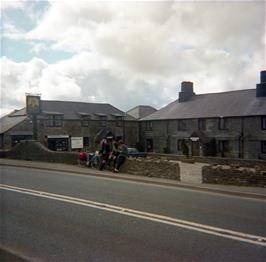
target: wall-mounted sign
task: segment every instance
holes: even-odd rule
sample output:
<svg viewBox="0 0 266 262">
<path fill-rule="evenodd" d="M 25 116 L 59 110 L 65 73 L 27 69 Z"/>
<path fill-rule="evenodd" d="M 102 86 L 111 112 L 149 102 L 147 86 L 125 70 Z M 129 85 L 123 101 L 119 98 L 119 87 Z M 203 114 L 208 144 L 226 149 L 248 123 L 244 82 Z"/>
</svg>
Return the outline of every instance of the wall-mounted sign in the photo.
<svg viewBox="0 0 266 262">
<path fill-rule="evenodd" d="M 199 141 L 199 137 L 190 137 L 191 141 L 193 141 L 194 142 Z"/>
<path fill-rule="evenodd" d="M 29 95 L 27 96 L 26 97 L 26 108 L 27 114 L 36 114 L 40 113 L 40 96 Z"/>
<path fill-rule="evenodd" d="M 74 149 L 79 149 L 83 148 L 83 137 L 71 137 L 71 148 Z"/>
<path fill-rule="evenodd" d="M 58 138 L 69 138 L 69 135 L 48 135 L 47 138 L 53 138 L 51 139 Z"/>
</svg>

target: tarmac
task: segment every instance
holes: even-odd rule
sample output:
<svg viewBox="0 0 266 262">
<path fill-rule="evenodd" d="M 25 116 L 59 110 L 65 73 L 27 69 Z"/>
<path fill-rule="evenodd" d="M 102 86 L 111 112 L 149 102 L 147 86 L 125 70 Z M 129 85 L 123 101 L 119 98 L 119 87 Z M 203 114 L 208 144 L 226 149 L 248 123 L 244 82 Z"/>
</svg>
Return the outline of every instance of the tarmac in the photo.
<svg viewBox="0 0 266 262">
<path fill-rule="evenodd" d="M 132 175 L 121 173 L 117 174 L 110 171 L 101 171 L 83 166 L 76 165 L 72 165 L 57 163 L 51 163 L 35 161 L 19 160 L 10 159 L 2 158 L 0 161 L 0 166 L 10 166 L 31 168 L 69 173 L 74 174 L 96 176 L 122 180 L 139 182 L 151 184 L 164 186 L 186 188 L 186 189 L 216 193 L 232 195 L 249 198 L 262 199 L 266 200 L 266 188 L 258 187 L 236 186 L 227 185 L 209 184 L 203 184 L 201 181 L 201 173 L 200 171 L 202 166 L 207 164 L 197 163 L 191 164 L 179 162 L 181 170 L 181 181 L 175 181 L 177 180 L 140 176 Z"/>
</svg>

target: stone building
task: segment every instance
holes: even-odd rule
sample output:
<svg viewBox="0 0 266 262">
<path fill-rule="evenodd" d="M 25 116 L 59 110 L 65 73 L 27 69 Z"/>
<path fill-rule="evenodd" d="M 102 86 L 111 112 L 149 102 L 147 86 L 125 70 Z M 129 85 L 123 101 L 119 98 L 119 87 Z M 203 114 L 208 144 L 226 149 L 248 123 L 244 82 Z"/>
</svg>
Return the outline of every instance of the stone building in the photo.
<svg viewBox="0 0 266 262">
<path fill-rule="evenodd" d="M 196 95 L 194 92 L 192 82 L 182 82 L 178 99 L 154 113 L 140 120 L 140 142 L 145 145 L 147 151 L 161 152 L 179 154 L 183 154 L 187 150 L 190 155 L 199 156 L 216 156 L 238 158 L 266 159 L 266 71 L 261 71 L 261 83 L 257 85 L 256 89 L 252 89 Z"/>
<path fill-rule="evenodd" d="M 214 93 L 195 95 L 192 82 L 182 82 L 178 99 L 158 111 L 150 106 L 138 106 L 125 113 L 109 104 L 90 103 L 59 101 L 41 101 L 41 113 L 37 115 L 38 140 L 52 150 L 74 150 L 82 147 L 91 150 L 95 150 L 101 137 L 106 136 L 111 136 L 124 139 L 128 146 L 133 147 L 137 145 L 145 150 L 160 153 L 187 154 L 197 156 L 216 156 L 237 158 L 266 159 L 266 71 L 261 71 L 261 83 L 257 84 L 257 88 L 219 93 Z M 21 140 L 33 138 L 33 125 L 35 121 L 27 116 L 26 108 L 14 111 L 0 119 L 0 149 L 9 149 Z"/>
<path fill-rule="evenodd" d="M 41 113 L 37 115 L 37 139 L 51 150 L 60 150 L 65 151 L 82 148 L 86 148 L 90 150 L 95 150 L 100 139 L 105 136 L 110 136 L 125 140 L 128 145 L 134 146 L 138 140 L 138 123 L 136 119 L 109 104 L 56 101 L 47 101 L 41 100 Z M 33 135 L 33 121 L 27 116 L 26 107 L 20 110 L 16 110 L 8 115 L 0 119 L 1 128 L 0 129 L 0 148 L 5 149 L 9 149 L 21 140 L 32 139 Z"/>
</svg>

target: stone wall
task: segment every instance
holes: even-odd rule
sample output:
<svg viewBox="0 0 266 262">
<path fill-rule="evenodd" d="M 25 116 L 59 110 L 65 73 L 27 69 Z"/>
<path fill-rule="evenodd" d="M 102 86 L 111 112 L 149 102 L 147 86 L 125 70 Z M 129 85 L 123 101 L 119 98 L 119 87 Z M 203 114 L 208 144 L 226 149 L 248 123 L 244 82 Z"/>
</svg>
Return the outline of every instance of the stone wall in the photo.
<svg viewBox="0 0 266 262">
<path fill-rule="evenodd" d="M 217 156 L 223 157 L 222 156 L 221 152 L 218 152 L 218 140 L 224 140 L 229 141 L 229 145 L 228 152 L 224 152 L 223 155 L 228 158 L 238 158 L 239 154 L 243 152 L 245 159 L 266 159 L 266 154 L 261 153 L 261 141 L 266 140 L 266 130 L 261 129 L 261 116 L 253 116 L 251 117 L 246 117 L 242 118 L 238 117 L 233 117 L 227 118 L 228 128 L 224 130 L 219 130 L 219 118 L 206 118 L 206 129 L 202 131 L 209 139 L 215 138 L 216 142 Z M 192 133 L 199 130 L 198 125 L 198 119 L 186 119 L 186 130 L 177 130 L 177 120 L 174 119 L 170 120 L 158 120 L 152 121 L 152 129 L 146 130 L 146 121 L 140 121 L 140 125 L 141 135 L 140 139 L 144 147 L 147 139 L 153 139 L 153 151 L 159 153 L 163 153 L 165 148 L 168 147 L 171 153 L 176 154 L 182 154 L 182 150 L 177 146 L 178 140 L 189 139 Z M 243 137 L 244 135 L 243 148 L 239 140 L 243 130 Z"/>
<path fill-rule="evenodd" d="M 175 161 L 161 160 L 157 159 L 145 158 L 128 158 L 123 166 L 122 165 L 121 172 L 122 172 L 130 174 L 143 176 L 154 177 L 172 179 L 180 181 L 180 169 L 179 164 Z"/>
<path fill-rule="evenodd" d="M 204 163 L 220 165 L 232 165 L 244 167 L 248 167 L 252 168 L 256 166 L 257 166 L 265 170 L 266 170 L 266 162 L 265 160 L 245 159 L 229 158 L 211 157 L 205 157 L 193 156 L 192 159 L 193 159 L 197 162 Z M 152 157 L 156 159 L 160 159 L 177 160 L 181 161 L 185 159 L 185 157 L 181 155 L 167 154 L 163 154 L 149 153 L 149 157 Z"/>
<path fill-rule="evenodd" d="M 266 169 L 261 169 L 260 167 L 252 168 L 241 167 L 233 166 L 228 166 L 215 165 L 211 166 L 204 166 L 202 169 L 202 183 L 219 184 L 229 185 L 246 186 L 251 186 L 266 187 Z"/>
<path fill-rule="evenodd" d="M 15 159 L 37 161 L 50 162 L 70 164 L 78 164 L 78 152 L 64 152 L 52 151 L 48 149 L 39 142 L 32 140 L 26 140 L 22 141 L 9 151 L 0 151 L 0 157 L 3 157 Z M 129 174 L 144 176 L 166 178 L 170 179 L 174 179 L 180 181 L 180 169 L 178 164 L 176 161 L 172 161 L 146 158 L 144 159 L 135 159 L 128 158 L 123 166 L 122 165 L 121 172 Z"/>
<path fill-rule="evenodd" d="M 52 151 L 48 149 L 39 142 L 38 141 L 30 140 L 24 140 L 26 141 L 22 141 L 14 147 L 9 151 L 6 151 L 5 157 L 15 159 L 27 160 L 38 161 L 51 162 L 60 163 L 73 164 L 77 164 L 78 154 L 77 152 L 62 152 Z"/>
<path fill-rule="evenodd" d="M 81 126 L 81 120 L 64 120 L 62 127 L 50 127 L 46 125 L 45 119 L 40 119 L 37 121 L 38 125 L 38 139 L 42 144 L 47 145 L 47 136 L 58 136 L 65 135 L 71 137 L 86 137 L 89 139 L 89 143 L 88 150 L 94 151 L 98 148 L 98 144 L 95 144 L 94 141 L 96 135 L 100 130 L 105 129 L 109 130 L 116 136 L 125 136 L 125 143 L 134 148 L 139 139 L 139 129 L 137 121 L 123 121 L 118 125 L 118 121 L 112 120 L 108 120 L 105 126 L 101 125 L 101 121 L 97 120 L 90 120 L 88 126 Z M 12 143 L 11 143 L 13 135 L 23 135 L 27 134 L 32 136 L 32 123 L 30 119 L 26 119 L 6 132 L 0 136 L 0 149 L 9 149 L 12 147 Z M 71 143 L 69 137 L 69 148 Z"/>
</svg>

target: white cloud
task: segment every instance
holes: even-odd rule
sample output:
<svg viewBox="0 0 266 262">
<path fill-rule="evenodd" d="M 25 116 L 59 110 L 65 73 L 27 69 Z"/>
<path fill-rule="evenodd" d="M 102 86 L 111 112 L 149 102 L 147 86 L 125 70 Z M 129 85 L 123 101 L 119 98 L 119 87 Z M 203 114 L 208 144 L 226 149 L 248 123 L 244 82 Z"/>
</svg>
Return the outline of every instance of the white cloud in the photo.
<svg viewBox="0 0 266 262">
<path fill-rule="evenodd" d="M 51 1 L 49 7 L 34 29 L 26 34 L 26 38 L 33 43 L 38 40 L 37 45 L 33 45 L 33 52 L 38 53 L 48 47 L 41 41 L 53 41 L 49 48 L 56 50 L 71 52 L 75 54 L 71 59 L 64 60 L 54 64 L 49 64 L 39 59 L 34 59 L 26 63 L 15 63 L 7 59 L 2 59 L 10 73 L 4 73 L 5 88 L 18 89 L 14 100 L 10 100 L 10 106 L 16 103 L 23 104 L 23 94 L 26 90 L 29 82 L 36 87 L 45 99 L 77 100 L 101 102 L 107 102 L 126 110 L 139 104 L 147 104 L 160 107 L 177 98 L 181 81 L 188 80 L 195 82 L 195 93 L 213 92 L 251 88 L 255 88 L 255 84 L 259 81 L 259 71 L 265 69 L 265 3 L 256 1 L 223 1 L 193 2 L 175 1 L 157 2 L 139 1 L 122 2 L 70 1 L 65 2 Z"/>
<path fill-rule="evenodd" d="M 25 38 L 24 32 L 16 27 L 10 20 L 9 22 L 5 22 L 3 25 L 3 34 L 2 36 L 9 39 L 16 40 L 21 40 Z"/>
<path fill-rule="evenodd" d="M 0 5 L 2 10 L 9 9 L 23 9 L 25 5 L 25 1 L 13 0 L 3 0 Z"/>
</svg>

